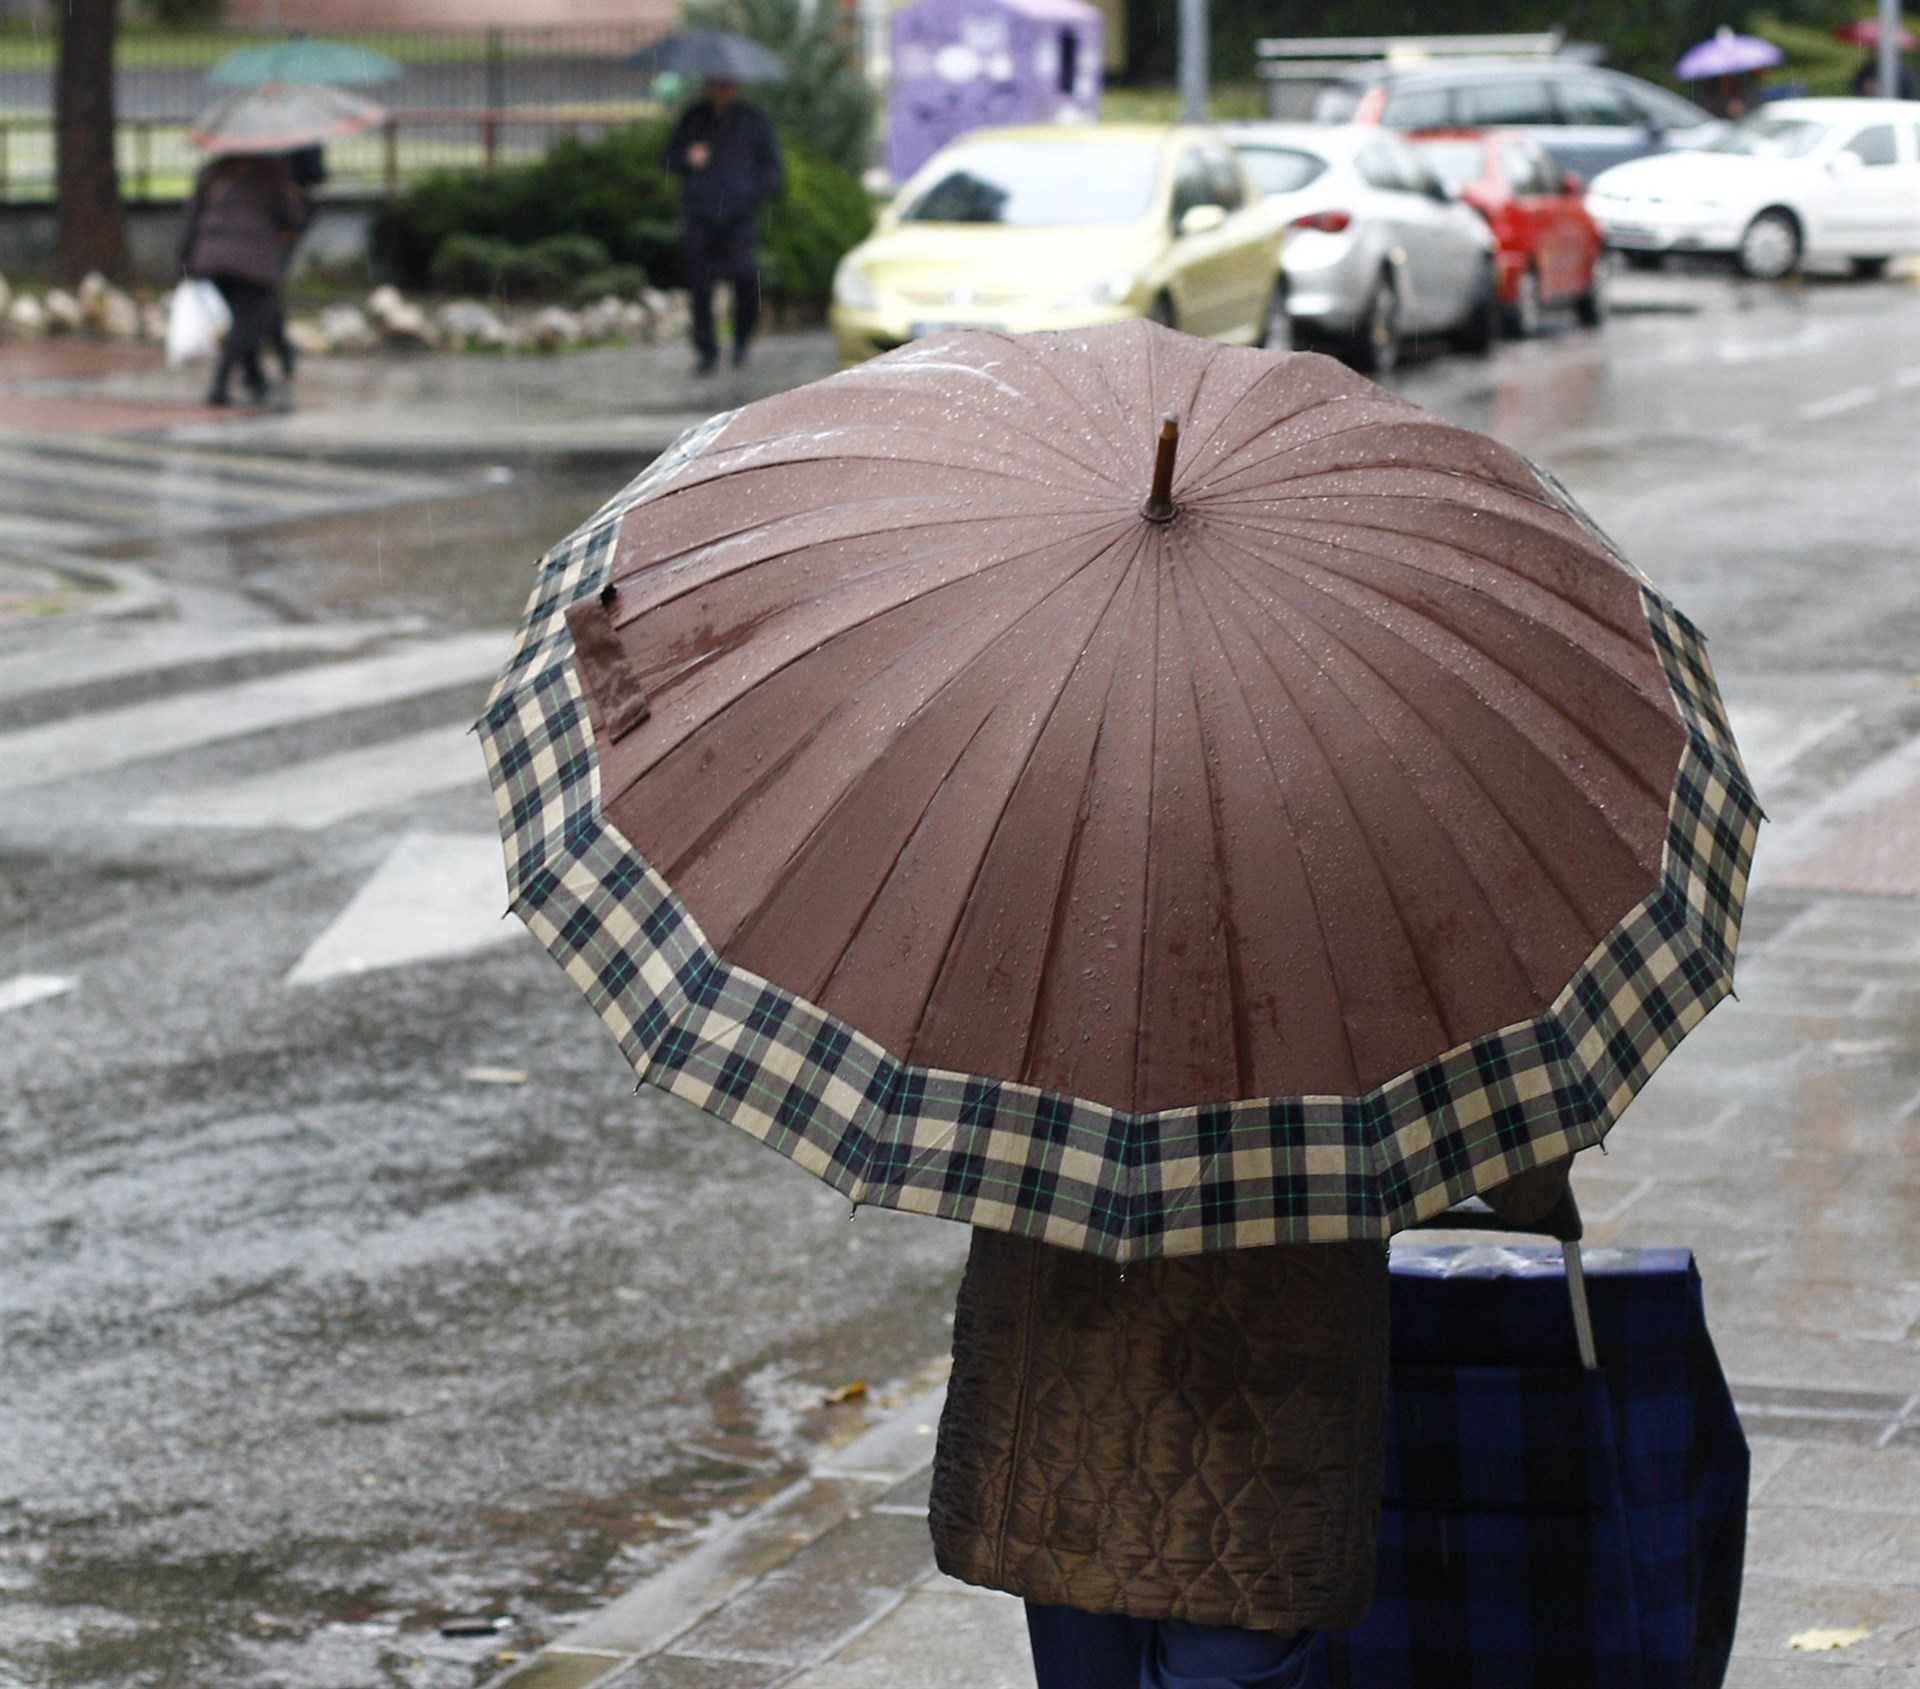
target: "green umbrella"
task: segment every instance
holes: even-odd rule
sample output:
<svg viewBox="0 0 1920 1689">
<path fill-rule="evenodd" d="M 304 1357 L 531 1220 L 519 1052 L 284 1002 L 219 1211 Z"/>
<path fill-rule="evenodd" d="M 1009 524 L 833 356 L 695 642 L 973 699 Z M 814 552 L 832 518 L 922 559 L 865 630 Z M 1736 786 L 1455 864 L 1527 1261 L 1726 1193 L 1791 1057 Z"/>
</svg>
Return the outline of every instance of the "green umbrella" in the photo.
<svg viewBox="0 0 1920 1689">
<path fill-rule="evenodd" d="M 394 81 L 403 76 L 403 67 L 388 56 L 358 45 L 296 35 L 286 39 L 239 49 L 219 61 L 208 74 L 215 85 L 245 88 L 273 83 L 304 85 L 329 84 L 370 84 Z"/>
</svg>

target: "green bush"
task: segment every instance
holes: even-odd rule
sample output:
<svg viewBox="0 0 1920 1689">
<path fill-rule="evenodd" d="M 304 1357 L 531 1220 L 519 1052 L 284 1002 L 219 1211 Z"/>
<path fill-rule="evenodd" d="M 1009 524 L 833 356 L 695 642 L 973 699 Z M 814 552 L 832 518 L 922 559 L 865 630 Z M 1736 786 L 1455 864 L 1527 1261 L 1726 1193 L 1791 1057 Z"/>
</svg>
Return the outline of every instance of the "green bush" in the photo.
<svg viewBox="0 0 1920 1689">
<path fill-rule="evenodd" d="M 496 272 L 496 290 L 500 296 L 513 301 L 549 302 L 569 297 L 574 280 L 566 269 L 535 247 L 507 249 Z"/>
<path fill-rule="evenodd" d="M 684 283 L 678 243 L 678 185 L 663 165 L 665 125 L 626 125 L 591 141 L 562 140 L 539 163 L 484 172 L 444 172 L 428 178 L 386 205 L 374 223 L 373 252 L 380 266 L 404 287 L 437 286 L 435 258 L 457 240 L 470 261 L 479 262 L 472 243 L 515 248 L 511 266 L 501 253 L 494 269 L 494 286 L 511 295 L 568 298 L 586 271 L 635 266 L 656 285 L 671 287 Z M 782 193 L 766 213 L 764 258 L 767 285 L 775 294 L 794 301 L 824 301 L 837 259 L 871 227 L 870 203 L 855 177 L 789 137 L 783 140 L 785 179 Z M 573 262 L 583 262 L 591 245 L 594 262 L 579 270 L 557 261 L 549 242 L 562 238 Z"/>
<path fill-rule="evenodd" d="M 579 279 L 572 290 L 575 303 L 590 304 L 609 296 L 630 301 L 649 285 L 648 275 L 640 267 L 632 265 L 616 265 L 594 272 Z"/>
<path fill-rule="evenodd" d="M 833 274 L 842 256 L 869 234 L 873 218 L 871 199 L 855 176 L 798 146 L 785 147 L 783 190 L 765 216 L 762 256 L 763 283 L 770 292 L 793 300 L 823 301 L 830 296 Z"/>
<path fill-rule="evenodd" d="M 564 233 L 546 236 L 533 244 L 532 252 L 575 279 L 608 268 L 610 256 L 605 244 L 589 235 Z"/>
<path fill-rule="evenodd" d="M 486 295 L 497 291 L 501 263 L 515 251 L 506 243 L 471 234 L 454 234 L 443 240 L 432 255 L 427 277 L 431 286 L 439 292 L 474 295 Z"/>
</svg>

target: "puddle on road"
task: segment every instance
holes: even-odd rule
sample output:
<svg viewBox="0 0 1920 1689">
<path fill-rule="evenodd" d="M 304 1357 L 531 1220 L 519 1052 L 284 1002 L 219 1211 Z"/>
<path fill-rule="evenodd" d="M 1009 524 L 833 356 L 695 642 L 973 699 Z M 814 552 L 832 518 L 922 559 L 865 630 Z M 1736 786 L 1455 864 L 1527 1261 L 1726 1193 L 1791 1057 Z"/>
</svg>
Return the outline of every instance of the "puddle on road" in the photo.
<svg viewBox="0 0 1920 1689">
<path fill-rule="evenodd" d="M 504 481 L 497 471 L 466 470 L 438 497 L 221 532 L 134 542 L 103 550 L 102 555 L 142 565 L 168 579 L 236 589 L 301 620 L 419 615 L 436 628 L 510 627 L 519 621 L 538 558 L 620 489 L 644 465 L 609 459 L 587 463 L 534 463 L 515 467 Z"/>
</svg>

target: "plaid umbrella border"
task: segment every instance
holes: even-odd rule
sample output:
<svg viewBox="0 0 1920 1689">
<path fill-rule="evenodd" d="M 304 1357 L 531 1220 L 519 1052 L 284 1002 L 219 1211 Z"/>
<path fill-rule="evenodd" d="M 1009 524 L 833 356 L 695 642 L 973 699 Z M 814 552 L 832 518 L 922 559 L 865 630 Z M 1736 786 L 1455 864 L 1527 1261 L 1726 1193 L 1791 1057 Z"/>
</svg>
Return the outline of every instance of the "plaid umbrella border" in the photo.
<svg viewBox="0 0 1920 1689">
<path fill-rule="evenodd" d="M 731 411 L 691 431 L 542 561 L 512 653 L 477 726 L 497 800 L 512 906 L 593 1005 L 641 1080 L 687 1099 L 812 1171 L 851 1200 L 989 1226 L 1121 1261 L 1284 1242 L 1378 1240 L 1533 1166 L 1598 1142 L 1669 1053 L 1730 989 L 1740 913 L 1761 813 L 1739 758 L 1700 633 L 1644 582 L 1642 604 L 1687 735 L 1670 802 L 1662 881 L 1591 953 L 1545 1014 L 1472 1041 L 1358 1096 L 1268 1098 L 1136 1115 L 1024 1084 L 910 1065 L 808 1001 L 730 964 L 709 946 L 689 911 L 634 847 L 601 818 L 592 734 L 564 620 L 567 607 L 600 589 L 620 520 L 723 432 Z M 1587 523 L 1568 493 L 1542 471 L 1541 486 Z"/>
</svg>

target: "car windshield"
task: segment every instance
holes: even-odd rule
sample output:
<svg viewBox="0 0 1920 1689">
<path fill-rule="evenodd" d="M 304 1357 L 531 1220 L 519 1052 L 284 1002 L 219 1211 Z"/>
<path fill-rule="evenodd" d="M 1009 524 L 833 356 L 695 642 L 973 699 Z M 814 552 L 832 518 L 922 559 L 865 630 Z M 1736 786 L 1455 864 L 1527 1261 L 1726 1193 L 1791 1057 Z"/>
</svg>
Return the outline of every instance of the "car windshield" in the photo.
<svg viewBox="0 0 1920 1689">
<path fill-rule="evenodd" d="M 1237 150 L 1258 191 L 1264 196 L 1293 192 L 1309 184 L 1325 172 L 1328 167 L 1324 160 L 1310 152 L 1289 148 L 1258 146 L 1247 146 Z"/>
<path fill-rule="evenodd" d="M 1796 159 L 1809 155 L 1830 131 L 1830 126 L 1804 119 L 1760 117 L 1739 124 L 1711 142 L 1706 151 L 1773 159 Z"/>
<path fill-rule="evenodd" d="M 1115 224 L 1136 220 L 1149 213 L 1161 171 L 1161 148 L 1156 142 L 1066 143 L 982 142 L 955 147 L 941 158 L 932 181 L 901 211 L 902 222 L 980 224 L 1028 227 Z"/>
<path fill-rule="evenodd" d="M 1480 181 L 1483 173 L 1483 149 L 1480 142 L 1461 140 L 1423 141 L 1417 143 L 1421 154 L 1447 183 L 1457 188 Z"/>
</svg>

